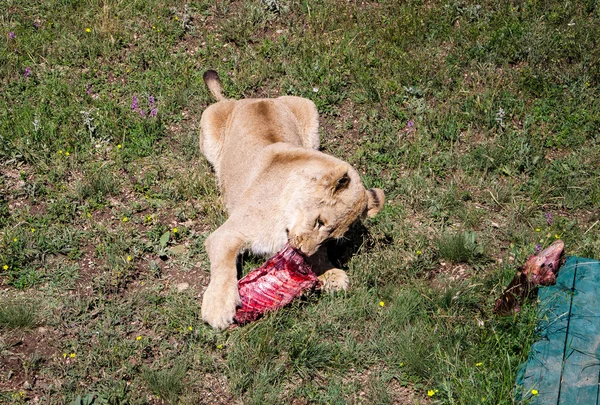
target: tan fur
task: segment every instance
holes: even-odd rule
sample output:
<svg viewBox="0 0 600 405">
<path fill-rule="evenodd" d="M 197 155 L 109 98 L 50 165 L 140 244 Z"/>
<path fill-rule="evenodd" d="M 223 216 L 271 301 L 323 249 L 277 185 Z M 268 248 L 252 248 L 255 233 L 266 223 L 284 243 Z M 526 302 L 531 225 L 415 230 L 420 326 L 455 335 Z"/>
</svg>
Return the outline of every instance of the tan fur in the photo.
<svg viewBox="0 0 600 405">
<path fill-rule="evenodd" d="M 347 288 L 349 283 L 346 273 L 331 264 L 322 245 L 326 240 L 342 237 L 352 223 L 363 217 L 376 215 L 382 208 L 385 196 L 381 189 L 365 189 L 356 170 L 349 164 L 319 151 L 318 116 L 314 102 L 304 98 L 288 96 L 271 99 L 230 100 L 223 97 L 218 77 L 215 71 L 208 71 L 204 76 L 207 85 L 218 102 L 208 107 L 202 114 L 200 143 L 203 154 L 214 167 L 229 215 L 228 220 L 206 239 L 206 247 L 211 263 L 211 280 L 203 296 L 202 319 L 215 328 L 222 329 L 232 323 L 239 300 L 236 273 L 236 258 L 243 249 L 250 249 L 256 254 L 271 255 L 280 250 L 288 241 L 307 255 L 324 284 L 324 289 L 333 291 Z"/>
</svg>

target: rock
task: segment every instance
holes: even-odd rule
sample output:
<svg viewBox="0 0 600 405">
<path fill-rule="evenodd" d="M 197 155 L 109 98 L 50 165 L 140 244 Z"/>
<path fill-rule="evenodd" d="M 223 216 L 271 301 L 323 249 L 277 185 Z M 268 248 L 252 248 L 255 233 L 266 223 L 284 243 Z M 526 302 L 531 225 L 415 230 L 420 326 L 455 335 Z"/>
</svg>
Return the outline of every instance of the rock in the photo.
<svg viewBox="0 0 600 405">
<path fill-rule="evenodd" d="M 176 287 L 179 292 L 182 292 L 188 289 L 189 287 L 189 283 L 185 282 L 183 282 L 178 284 L 177 283 Z"/>
<path fill-rule="evenodd" d="M 175 246 L 174 245 L 171 249 L 170 247 L 170 252 L 174 254 L 179 255 L 186 253 L 187 249 L 184 245 L 179 245 Z"/>
</svg>

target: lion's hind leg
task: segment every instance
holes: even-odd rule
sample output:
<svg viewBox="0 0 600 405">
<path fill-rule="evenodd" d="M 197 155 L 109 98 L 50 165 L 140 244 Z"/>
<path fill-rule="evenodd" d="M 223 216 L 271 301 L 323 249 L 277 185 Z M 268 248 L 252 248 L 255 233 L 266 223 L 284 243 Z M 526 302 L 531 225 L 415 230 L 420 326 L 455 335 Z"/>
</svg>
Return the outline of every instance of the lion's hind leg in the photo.
<svg viewBox="0 0 600 405">
<path fill-rule="evenodd" d="M 278 100 L 282 101 L 295 117 L 300 127 L 300 133 L 302 140 L 302 145 L 306 147 L 318 150 L 320 145 L 318 130 L 319 121 L 318 120 L 318 112 L 314 103 L 309 99 L 293 96 L 283 96 L 278 98 Z"/>
<path fill-rule="evenodd" d="M 227 123 L 235 104 L 235 100 L 228 100 L 219 102 L 208 107 L 202 114 L 200 125 L 200 147 L 203 154 L 209 162 L 215 168 L 215 172 L 219 173 L 219 162 L 222 151 L 224 133 Z"/>
<path fill-rule="evenodd" d="M 346 272 L 343 270 L 336 268 L 330 261 L 327 254 L 327 248 L 322 245 L 315 254 L 308 258 L 308 261 L 311 265 L 314 271 L 318 276 L 322 286 L 323 291 L 330 292 L 344 291 L 348 289 L 349 285 L 349 278 Z"/>
</svg>

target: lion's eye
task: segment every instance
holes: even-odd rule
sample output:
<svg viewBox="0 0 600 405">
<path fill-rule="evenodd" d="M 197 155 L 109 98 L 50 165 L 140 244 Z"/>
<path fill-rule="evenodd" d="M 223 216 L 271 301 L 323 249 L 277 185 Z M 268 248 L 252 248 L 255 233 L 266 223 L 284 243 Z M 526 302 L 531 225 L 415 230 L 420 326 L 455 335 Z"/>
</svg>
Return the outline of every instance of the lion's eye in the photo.
<svg viewBox="0 0 600 405">
<path fill-rule="evenodd" d="M 320 217 L 316 219 L 315 224 L 315 228 L 318 229 L 319 229 L 324 226 L 324 223 Z"/>
</svg>

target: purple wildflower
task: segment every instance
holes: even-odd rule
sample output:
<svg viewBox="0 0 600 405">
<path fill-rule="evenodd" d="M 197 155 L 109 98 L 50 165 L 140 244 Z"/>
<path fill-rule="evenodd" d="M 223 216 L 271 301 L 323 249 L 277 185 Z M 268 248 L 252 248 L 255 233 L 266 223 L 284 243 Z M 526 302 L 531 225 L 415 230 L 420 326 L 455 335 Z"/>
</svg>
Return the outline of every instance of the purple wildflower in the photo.
<svg viewBox="0 0 600 405">
<path fill-rule="evenodd" d="M 32 68 L 28 67 L 25 69 L 24 76 L 25 78 L 29 77 L 31 73 L 31 69 Z"/>
<path fill-rule="evenodd" d="M 139 109 L 138 112 L 142 118 L 143 117 L 145 116 L 145 111 L 141 109 Z"/>
<path fill-rule="evenodd" d="M 152 117 L 156 117 L 157 113 L 157 108 L 152 108 L 150 112 L 150 114 Z"/>
<path fill-rule="evenodd" d="M 92 95 L 93 94 L 92 90 L 92 86 L 89 82 L 87 85 L 86 92 L 88 95 Z"/>
<path fill-rule="evenodd" d="M 542 248 L 542 247 L 540 244 L 536 244 L 535 247 L 535 252 L 536 254 L 540 252 Z"/>
<path fill-rule="evenodd" d="M 403 131 L 410 134 L 411 133 L 415 130 L 415 124 L 413 120 L 412 119 L 408 121 L 406 126 Z"/>
<path fill-rule="evenodd" d="M 15 33 L 11 31 L 10 33 L 9 31 L 9 37 L 11 40 L 16 38 L 16 34 Z"/>
<path fill-rule="evenodd" d="M 39 23 L 38 22 L 34 22 L 33 24 L 36 29 L 39 27 Z"/>
<path fill-rule="evenodd" d="M 546 217 L 548 225 L 551 226 L 552 224 L 552 216 L 550 212 L 546 212 Z"/>
<path fill-rule="evenodd" d="M 137 96 L 133 96 L 132 101 L 132 102 L 131 106 L 132 110 L 137 111 L 138 107 L 138 100 Z"/>
<path fill-rule="evenodd" d="M 148 98 L 148 101 L 151 107 L 153 107 L 154 106 L 155 100 L 153 96 L 151 94 Z"/>
</svg>

